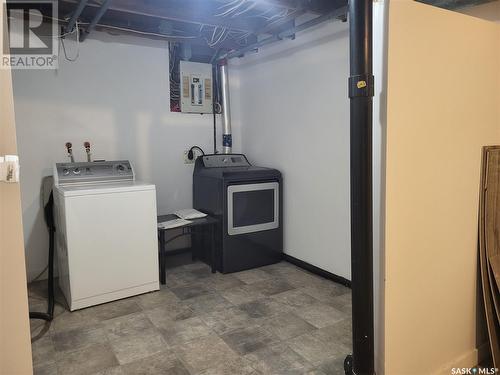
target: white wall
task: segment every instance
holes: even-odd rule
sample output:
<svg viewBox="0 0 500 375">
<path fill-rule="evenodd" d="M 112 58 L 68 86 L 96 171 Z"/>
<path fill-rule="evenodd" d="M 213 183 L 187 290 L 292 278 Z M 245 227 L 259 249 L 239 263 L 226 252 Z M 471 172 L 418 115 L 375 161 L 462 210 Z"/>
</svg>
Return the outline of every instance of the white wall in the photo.
<svg viewBox="0 0 500 375">
<path fill-rule="evenodd" d="M 375 79 L 375 91 L 373 101 L 373 219 L 374 295 L 375 363 L 376 374 L 384 374 L 384 283 L 385 277 L 384 260 L 385 202 L 385 158 L 387 115 L 387 26 L 389 1 L 379 0 L 373 3 L 373 72 Z"/>
<path fill-rule="evenodd" d="M 240 82 L 240 111 L 233 110 L 233 117 L 240 118 L 242 129 L 242 149 L 254 164 L 275 167 L 282 171 L 284 178 L 284 247 L 287 254 L 346 278 L 350 278 L 349 135 L 349 104 L 347 92 L 348 64 L 348 24 L 337 21 L 328 23 L 309 31 L 298 34 L 296 40 L 283 41 L 261 49 L 258 54 L 247 56 L 240 60 L 233 60 L 232 69 L 238 71 Z"/>
<path fill-rule="evenodd" d="M 14 90 L 18 141 L 21 166 L 23 215 L 28 274 L 30 280 L 46 266 L 48 240 L 39 201 L 40 182 L 42 177 L 51 174 L 53 163 L 67 160 L 64 145 L 67 140 L 73 142 L 76 160 L 84 161 L 83 142 L 87 140 L 93 144 L 93 157 L 100 159 L 130 159 L 134 164 L 138 179 L 150 181 L 157 185 L 158 213 L 166 213 L 178 208 L 191 206 L 192 192 L 192 165 L 183 165 L 183 150 L 194 144 L 201 146 L 208 152 L 212 152 L 212 115 L 170 113 L 168 70 L 168 52 L 166 42 L 154 41 L 143 38 L 111 36 L 104 33 L 94 32 L 93 37 L 80 44 L 80 56 L 76 63 L 65 62 L 61 52 L 59 71 L 14 71 Z M 240 139 L 239 128 L 237 120 L 234 124 L 234 139 L 236 152 Z M 68 40 L 67 45 L 68 53 L 73 55 L 76 45 Z M 238 79 L 233 77 L 232 82 L 237 85 Z"/>
</svg>

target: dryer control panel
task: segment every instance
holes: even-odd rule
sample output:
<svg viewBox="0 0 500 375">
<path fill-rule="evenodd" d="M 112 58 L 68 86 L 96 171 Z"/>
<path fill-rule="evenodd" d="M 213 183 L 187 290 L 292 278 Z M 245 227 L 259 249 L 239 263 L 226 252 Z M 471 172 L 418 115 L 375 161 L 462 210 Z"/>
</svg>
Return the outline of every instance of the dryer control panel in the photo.
<svg viewBox="0 0 500 375">
<path fill-rule="evenodd" d="M 130 161 L 124 160 L 119 161 L 109 161 L 87 162 L 61 163 L 56 163 L 54 167 L 54 182 L 56 186 L 68 184 L 81 183 L 95 183 L 108 182 L 133 181 L 135 178 L 134 172 Z"/>
</svg>

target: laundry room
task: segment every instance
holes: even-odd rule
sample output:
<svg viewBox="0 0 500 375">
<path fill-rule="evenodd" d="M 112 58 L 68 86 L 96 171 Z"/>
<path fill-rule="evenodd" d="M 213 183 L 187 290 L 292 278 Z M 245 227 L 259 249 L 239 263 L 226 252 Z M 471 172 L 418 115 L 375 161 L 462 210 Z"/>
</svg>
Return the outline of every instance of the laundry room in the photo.
<svg viewBox="0 0 500 375">
<path fill-rule="evenodd" d="M 56 176 L 54 198 L 56 217 L 54 268 L 55 308 L 51 341 L 57 353 L 60 345 L 69 345 L 90 332 L 97 336 L 75 345 L 71 353 L 85 352 L 100 335 L 94 324 L 73 323 L 74 316 L 100 315 L 99 323 L 117 320 L 148 323 L 152 328 L 146 345 L 136 332 L 126 337 L 141 346 L 121 352 L 124 340 L 109 339 L 110 357 L 116 357 L 117 365 L 127 366 L 164 350 L 162 342 L 183 347 L 194 339 L 207 338 L 207 342 L 221 342 L 242 357 L 264 344 L 291 339 L 335 323 L 345 334 L 335 356 L 341 367 L 347 353 L 350 321 L 349 138 L 349 100 L 345 93 L 345 78 L 348 73 L 348 32 L 345 5 L 302 16 L 305 21 L 324 16 L 296 35 L 238 57 L 222 58 L 226 47 L 242 36 L 204 25 L 208 36 L 225 39 L 210 48 L 187 42 L 98 26 L 121 22 L 118 17 L 127 17 L 144 29 L 152 22 L 188 28 L 192 25 L 118 10 L 123 4 L 110 5 L 94 29 L 87 31 L 96 7 L 90 1 L 61 41 L 59 67 L 53 70 L 13 70 L 13 87 L 21 168 L 21 184 L 28 282 L 43 289 L 46 285 L 49 233 L 44 215 L 41 182 L 45 176 Z M 160 284 L 168 288 L 157 293 L 148 275 L 156 274 L 146 262 L 142 246 L 158 248 L 156 235 L 147 237 L 137 234 L 150 229 L 149 218 L 171 214 L 183 209 L 196 208 L 220 221 L 224 206 L 217 206 L 209 195 L 219 187 L 213 174 L 203 179 L 204 174 L 220 170 L 227 176 L 233 168 L 236 177 L 224 177 L 222 184 L 227 185 L 235 213 L 228 215 L 228 230 L 216 244 L 224 254 L 215 254 L 216 274 L 209 273 L 210 257 L 202 253 L 194 262 L 195 248 L 204 253 L 211 249 L 209 231 L 201 229 L 202 236 L 181 235 L 192 230 L 184 227 L 164 231 L 165 256 L 159 256 Z M 114 169 L 117 160 L 135 175 L 120 174 L 122 178 L 155 185 L 157 212 L 149 215 L 135 206 L 149 205 L 146 197 L 134 199 L 131 192 L 120 192 L 116 198 L 97 198 L 94 190 L 79 203 L 70 185 L 109 183 L 106 168 Z M 209 67 L 206 76 L 214 82 L 213 99 L 205 109 L 182 109 L 178 97 L 180 71 L 191 63 L 198 69 Z M 259 321 L 272 321 L 290 309 L 279 298 L 297 305 L 292 309 L 305 310 L 288 322 L 282 321 L 283 331 L 272 335 L 265 334 Z M 215 167 L 226 165 L 224 154 L 235 154 L 229 168 L 203 168 L 202 172 L 187 157 L 190 150 L 195 158 L 207 155 Z M 230 308 L 243 306 L 247 309 L 257 308 L 263 316 L 241 324 Z M 42 357 L 34 366 L 43 370 L 67 366 L 66 362 Z M 191 372 L 224 363 L 192 364 L 191 353 L 181 361 Z M 165 309 L 186 309 L 187 318 L 159 316 Z M 270 7 L 268 18 L 280 20 L 286 12 L 281 8 Z M 31 311 L 45 311 L 44 299 L 31 300 Z M 220 12 L 244 12 L 246 8 L 219 4 Z M 77 4 L 61 1 L 59 11 L 75 12 Z M 47 346 L 47 334 L 34 343 L 34 353 Z M 43 321 L 32 320 L 35 338 L 43 328 Z M 219 327 L 220 311 L 226 311 L 227 327 Z M 290 261 L 302 264 L 302 268 L 282 260 L 284 250 Z M 60 233 L 66 240 L 65 250 L 59 249 Z M 287 30 L 282 20 L 272 27 Z M 312 103 L 304 94 L 310 92 L 317 98 Z M 255 319 L 259 330 L 247 328 Z M 333 166 L 334 174 L 323 173 L 328 166 Z M 244 177 L 237 176 L 241 169 L 249 169 Z M 322 61 L 317 69 L 309 68 L 316 61 Z M 104 239 L 109 231 L 117 240 Z M 305 308 L 316 301 L 319 309 Z M 219 49 L 220 59 L 211 64 Z M 294 353 L 299 364 L 303 357 Z M 230 24 L 230 17 L 219 17 Z M 227 137 L 233 142 L 228 150 Z M 244 343 L 235 341 L 240 334 Z M 328 75 L 329 85 L 322 83 Z M 76 175 L 72 163 L 79 167 Z"/>
<path fill-rule="evenodd" d="M 8 34 L 10 65 L 17 151 L 9 179 L 19 183 L 25 289 L 29 319 L 29 366 L 33 374 L 192 374 L 318 374 L 394 374 L 384 352 L 388 347 L 387 318 L 393 307 L 385 282 L 388 275 L 402 276 L 385 259 L 394 232 L 388 231 L 390 172 L 387 150 L 398 142 L 387 137 L 388 96 L 387 87 L 389 2 L 352 0 L 165 0 L 55 0 L 21 1 L 7 1 Z M 459 22 L 469 16 L 431 6 L 440 1 L 411 2 L 411 8 L 422 20 L 430 15 Z M 52 51 L 30 67 L 24 32 L 31 28 L 39 43 Z M 478 35 L 492 35 L 485 25 Z M 40 46 L 29 53 L 42 55 Z M 432 371 L 443 364 L 435 360 Z"/>
</svg>

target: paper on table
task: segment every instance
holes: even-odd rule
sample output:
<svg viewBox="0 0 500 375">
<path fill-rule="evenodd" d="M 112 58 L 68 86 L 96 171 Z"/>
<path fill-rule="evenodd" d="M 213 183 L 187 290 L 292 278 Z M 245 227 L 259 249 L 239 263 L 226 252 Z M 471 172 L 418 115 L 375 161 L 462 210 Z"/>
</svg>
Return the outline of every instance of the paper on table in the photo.
<svg viewBox="0 0 500 375">
<path fill-rule="evenodd" d="M 192 222 L 187 220 L 181 219 L 174 219 L 172 220 L 165 221 L 157 224 L 158 228 L 163 229 L 169 229 L 184 226 L 191 223 Z"/>
<path fill-rule="evenodd" d="M 207 216 L 208 215 L 195 209 L 182 209 L 175 212 L 174 213 L 175 215 L 181 218 L 186 220 L 193 219 L 202 218 Z"/>
</svg>

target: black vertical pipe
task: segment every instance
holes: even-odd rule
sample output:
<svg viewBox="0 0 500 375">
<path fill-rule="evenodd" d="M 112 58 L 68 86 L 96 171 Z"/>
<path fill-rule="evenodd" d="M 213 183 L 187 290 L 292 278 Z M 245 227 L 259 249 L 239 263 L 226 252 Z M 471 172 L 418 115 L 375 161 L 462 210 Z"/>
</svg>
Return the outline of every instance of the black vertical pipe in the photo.
<svg viewBox="0 0 500 375">
<path fill-rule="evenodd" d="M 372 67 L 372 0 L 349 0 L 350 53 L 350 70 L 349 87 L 350 109 L 351 209 L 351 241 L 352 293 L 353 349 L 353 355 L 346 358 L 345 367 L 346 374 L 367 375 L 374 375 L 374 330 L 373 307 L 373 265 L 372 180 L 372 99 L 374 91 L 373 85 L 374 81 Z"/>
</svg>

